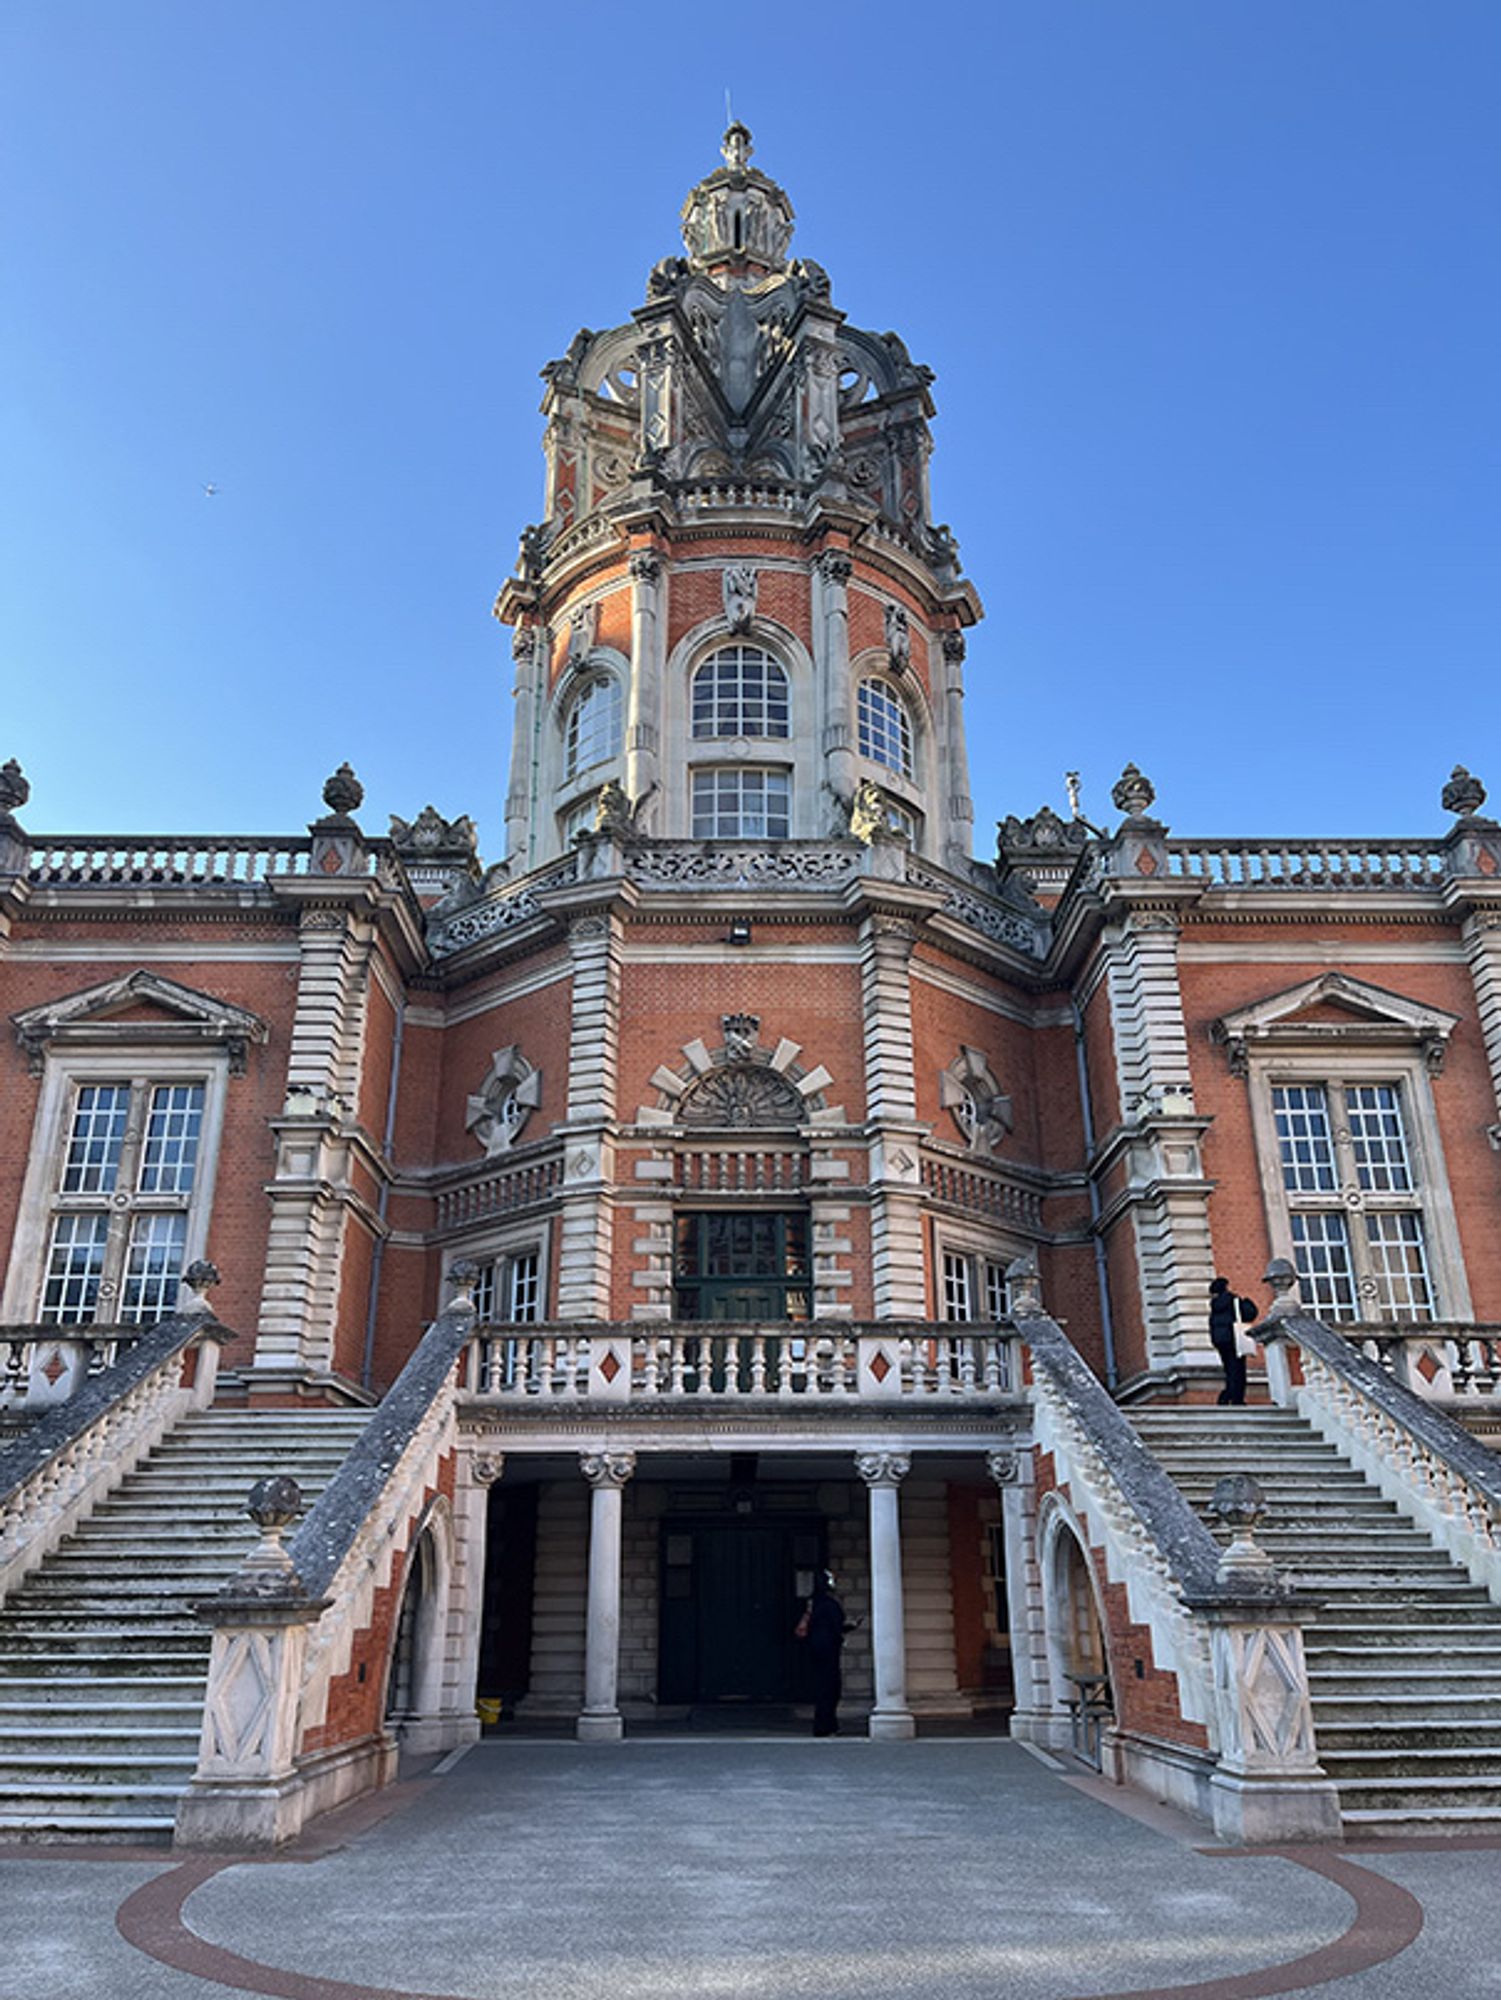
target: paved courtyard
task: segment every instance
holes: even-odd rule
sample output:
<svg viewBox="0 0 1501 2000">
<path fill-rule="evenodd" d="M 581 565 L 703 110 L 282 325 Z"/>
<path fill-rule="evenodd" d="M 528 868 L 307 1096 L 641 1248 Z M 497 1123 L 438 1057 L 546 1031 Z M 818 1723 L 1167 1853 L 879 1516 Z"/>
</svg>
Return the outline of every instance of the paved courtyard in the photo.
<svg viewBox="0 0 1501 2000">
<path fill-rule="evenodd" d="M 253 1861 L 114 1850 L 0 1849 L 0 1997 L 11 2000 L 199 2000 L 236 1991 L 305 2000 L 795 2000 L 1071 2000 L 1128 1994 L 1235 2000 L 1295 1991 L 1383 2000 L 1441 1991 L 1450 2000 L 1501 2000 L 1501 1841 L 1436 1847 L 1214 1852 L 1202 1829 L 1045 1764 L 1007 1740 L 834 1740 L 656 1737 L 597 1747 L 558 1741 L 484 1742 L 451 1765 L 323 1822 L 291 1856 Z"/>
</svg>

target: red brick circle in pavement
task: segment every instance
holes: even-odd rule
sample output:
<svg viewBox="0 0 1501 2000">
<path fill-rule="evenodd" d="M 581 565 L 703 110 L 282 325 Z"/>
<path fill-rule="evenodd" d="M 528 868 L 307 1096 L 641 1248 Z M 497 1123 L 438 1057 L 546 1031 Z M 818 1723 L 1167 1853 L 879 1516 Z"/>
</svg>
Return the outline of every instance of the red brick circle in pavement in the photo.
<svg viewBox="0 0 1501 2000">
<path fill-rule="evenodd" d="M 1088 1996 L 1088 2000 L 1263 2000 L 1348 1976 L 1392 1959 L 1418 1937 L 1424 1922 L 1422 1907 L 1412 1893 L 1344 1856 L 1313 1848 L 1286 1847 L 1257 1850 L 1259 1854 L 1284 1859 L 1325 1877 L 1345 1891 L 1356 1905 L 1353 1921 L 1340 1937 L 1313 1952 L 1249 1973 L 1175 1985 Z M 181 1913 L 188 1898 L 215 1874 L 237 1862 L 233 1856 L 191 1860 L 152 1879 L 125 1899 L 116 1915 L 116 1926 L 128 1943 L 160 1962 L 231 1989 L 286 2000 L 455 2000 L 455 1996 L 359 1985 L 265 1965 L 201 1938 L 188 1927 Z"/>
</svg>

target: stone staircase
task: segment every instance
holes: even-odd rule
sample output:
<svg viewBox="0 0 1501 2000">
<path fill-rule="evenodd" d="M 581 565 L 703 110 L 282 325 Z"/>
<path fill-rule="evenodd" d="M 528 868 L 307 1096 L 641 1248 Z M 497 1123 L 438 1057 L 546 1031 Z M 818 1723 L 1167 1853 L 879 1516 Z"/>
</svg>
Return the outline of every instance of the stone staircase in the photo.
<svg viewBox="0 0 1501 2000">
<path fill-rule="evenodd" d="M 368 1411 L 213 1411 L 185 1416 L 138 1469 L 0 1607 L 0 1840 L 88 1839 L 170 1841 L 176 1804 L 196 1764 L 211 1633 L 187 1607 L 225 1584 L 257 1536 L 243 1509 L 252 1484 L 270 1472 L 295 1476 L 309 1504 L 329 1481 L 368 1419 Z"/>
<path fill-rule="evenodd" d="M 1304 1633 L 1320 1762 L 1337 1785 L 1344 1820 L 1350 1833 L 1447 1833 L 1501 1829 L 1501 1607 L 1304 1420 L 1283 1408 L 1195 1408 L 1131 1410 L 1139 1435 L 1196 1510 L 1203 1514 L 1218 1477 L 1247 1471 L 1264 1486 L 1268 1508 L 1255 1537 L 1278 1564 L 1306 1586 L 1321 1607 Z M 1206 1522 L 1222 1542 L 1226 1532 L 1206 1515 Z"/>
</svg>

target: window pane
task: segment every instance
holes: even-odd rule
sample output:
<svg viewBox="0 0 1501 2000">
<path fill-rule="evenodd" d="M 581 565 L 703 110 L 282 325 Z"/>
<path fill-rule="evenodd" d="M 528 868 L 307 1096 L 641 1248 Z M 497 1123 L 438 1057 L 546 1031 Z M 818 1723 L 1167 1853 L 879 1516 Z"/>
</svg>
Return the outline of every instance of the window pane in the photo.
<svg viewBox="0 0 1501 2000">
<path fill-rule="evenodd" d="M 943 1263 L 944 1318 L 948 1321 L 969 1322 L 972 1318 L 969 1258 L 952 1253 L 944 1253 Z"/>
<path fill-rule="evenodd" d="M 540 1289 L 539 1259 L 536 1251 L 525 1251 L 512 1257 L 509 1268 L 510 1286 L 510 1319 L 515 1322 L 535 1322 L 539 1317 Z"/>
<path fill-rule="evenodd" d="M 1325 1088 L 1321 1085 L 1274 1087 L 1272 1094 L 1284 1186 L 1290 1192 L 1334 1192 L 1337 1186 Z"/>
<path fill-rule="evenodd" d="M 61 1181 L 62 1193 L 96 1193 L 113 1191 L 116 1185 L 120 1154 L 128 1116 L 130 1093 L 129 1084 L 111 1083 L 78 1088 Z"/>
<path fill-rule="evenodd" d="M 693 834 L 696 839 L 725 838 L 760 839 L 787 838 L 789 828 L 790 780 L 785 772 L 734 768 L 695 771 L 693 775 Z"/>
<path fill-rule="evenodd" d="M 786 738 L 789 734 L 788 680 L 781 665 L 759 647 L 731 646 L 718 650 L 695 671 L 692 686 L 692 734 L 695 739 L 733 738 L 742 736 Z"/>
<path fill-rule="evenodd" d="M 1394 1084 L 1348 1086 L 1345 1093 L 1348 1120 L 1360 1187 L 1377 1192 L 1407 1192 L 1413 1185 L 1404 1131 L 1399 1090 Z"/>
<path fill-rule="evenodd" d="M 857 700 L 858 746 L 861 755 L 905 776 L 912 776 L 912 749 L 910 725 L 906 709 L 900 698 L 885 682 L 867 679 L 860 684 Z"/>
<path fill-rule="evenodd" d="M 479 1266 L 473 1290 L 477 1324 L 484 1325 L 492 1323 L 495 1315 L 495 1267 L 492 1262 Z"/>
<path fill-rule="evenodd" d="M 186 1237 L 187 1217 L 180 1213 L 138 1215 L 132 1226 L 122 1290 L 121 1321 L 128 1323 L 149 1323 L 164 1317 L 174 1309 Z"/>
<path fill-rule="evenodd" d="M 204 1101 L 204 1087 L 198 1084 L 157 1086 L 152 1093 L 139 1182 L 140 1192 L 189 1194 L 194 1184 Z"/>
<path fill-rule="evenodd" d="M 1315 1316 L 1347 1321 L 1357 1316 L 1345 1215 L 1332 1212 L 1294 1213 L 1291 1217 L 1294 1260 L 1302 1285 L 1303 1298 Z"/>
<path fill-rule="evenodd" d="M 1414 1212 L 1369 1213 L 1365 1221 L 1376 1295 L 1377 1317 L 1399 1320 L 1426 1320 L 1432 1317 L 1432 1297 L 1427 1268 L 1421 1216 Z"/>
<path fill-rule="evenodd" d="M 984 1269 L 986 1298 L 986 1317 L 992 1321 L 1000 1321 L 1006 1317 L 1006 1306 L 1004 1265 L 994 1262 L 987 1262 Z"/>
<path fill-rule="evenodd" d="M 108 1229 L 108 1216 L 102 1215 L 63 1215 L 55 1221 L 48 1259 L 40 1317 L 44 1323 L 89 1323 L 95 1318 Z"/>
<path fill-rule="evenodd" d="M 621 747 L 623 702 L 620 684 L 613 677 L 603 676 L 588 683 L 578 694 L 569 713 L 566 743 L 565 772 L 569 776 L 618 756 Z"/>
</svg>

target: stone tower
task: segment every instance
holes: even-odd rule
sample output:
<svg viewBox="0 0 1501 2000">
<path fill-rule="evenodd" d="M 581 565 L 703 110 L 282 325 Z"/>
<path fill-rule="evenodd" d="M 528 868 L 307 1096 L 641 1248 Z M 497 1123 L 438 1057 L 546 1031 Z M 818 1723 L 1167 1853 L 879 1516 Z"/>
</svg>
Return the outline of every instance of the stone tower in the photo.
<svg viewBox="0 0 1501 2000">
<path fill-rule="evenodd" d="M 948 529 L 932 522 L 927 477 L 932 372 L 913 362 L 899 336 L 855 330 L 833 303 L 826 271 L 790 254 L 794 211 L 782 188 L 750 164 L 751 134 L 736 123 L 723 136 L 723 164 L 691 190 L 681 211 L 685 255 L 663 258 L 649 274 L 646 303 L 613 330 L 577 333 L 565 356 L 545 367 L 546 518 L 523 534 L 517 571 L 500 593 L 496 615 L 514 629 L 516 711 L 507 816 L 509 857 L 518 869 L 548 861 L 599 820 L 663 838 L 812 839 L 879 822 L 928 859 L 966 866 L 972 821 L 962 717 L 963 633 L 982 613 Z"/>
</svg>

